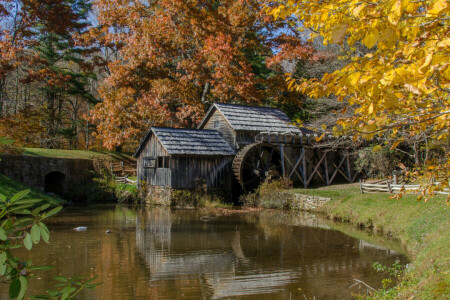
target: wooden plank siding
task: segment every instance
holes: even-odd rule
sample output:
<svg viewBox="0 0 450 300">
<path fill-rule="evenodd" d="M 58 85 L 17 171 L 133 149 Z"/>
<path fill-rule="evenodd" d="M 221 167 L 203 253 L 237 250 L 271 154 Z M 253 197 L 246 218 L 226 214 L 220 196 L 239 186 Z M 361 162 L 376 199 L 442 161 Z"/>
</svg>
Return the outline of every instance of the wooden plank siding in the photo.
<svg viewBox="0 0 450 300">
<path fill-rule="evenodd" d="M 167 152 L 160 143 L 155 135 L 152 135 L 137 159 L 137 173 L 138 183 L 145 181 L 148 185 L 166 186 L 170 186 L 171 182 L 171 172 L 170 168 L 144 168 L 144 158 L 151 157 L 156 159 L 160 156 L 165 157 L 169 157 Z"/>
<path fill-rule="evenodd" d="M 255 139 L 257 134 L 259 134 L 259 132 L 257 131 L 246 131 L 238 130 L 240 131 L 236 131 L 236 144 L 237 144 L 239 148 L 241 148 L 249 144 L 255 143 Z"/>
<path fill-rule="evenodd" d="M 233 158 L 232 156 L 213 157 L 189 156 L 173 156 L 171 162 L 172 178 L 171 176 L 172 181 L 171 186 L 174 188 L 189 188 L 197 186 L 201 182 L 205 182 L 208 187 L 217 187 L 223 184 L 228 184 L 231 174 L 231 166 Z"/>
<path fill-rule="evenodd" d="M 215 130 L 219 132 L 220 134 L 224 139 L 230 146 L 232 149 L 236 149 L 236 135 L 234 131 L 231 126 L 222 114 L 217 110 L 215 110 L 215 111 L 201 129 L 211 130 Z"/>
</svg>

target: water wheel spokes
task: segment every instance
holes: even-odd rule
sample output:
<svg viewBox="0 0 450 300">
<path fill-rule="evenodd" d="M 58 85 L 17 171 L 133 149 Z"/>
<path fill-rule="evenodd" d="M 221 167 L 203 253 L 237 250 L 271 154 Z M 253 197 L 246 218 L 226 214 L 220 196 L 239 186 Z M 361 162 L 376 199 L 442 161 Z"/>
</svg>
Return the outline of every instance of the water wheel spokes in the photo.
<svg viewBox="0 0 450 300">
<path fill-rule="evenodd" d="M 252 144 L 246 146 L 240 150 L 233 161 L 233 171 L 236 178 L 244 191 L 245 192 L 250 192 L 254 190 L 269 177 L 273 178 L 279 176 L 281 173 L 281 158 L 276 146 L 269 144 Z"/>
</svg>

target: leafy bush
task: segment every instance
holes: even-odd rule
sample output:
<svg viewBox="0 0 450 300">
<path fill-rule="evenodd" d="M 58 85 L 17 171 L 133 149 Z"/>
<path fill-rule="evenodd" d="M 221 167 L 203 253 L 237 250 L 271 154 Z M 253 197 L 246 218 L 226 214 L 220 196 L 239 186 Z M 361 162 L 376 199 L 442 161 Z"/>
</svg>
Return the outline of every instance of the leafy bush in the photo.
<svg viewBox="0 0 450 300">
<path fill-rule="evenodd" d="M 170 206 L 187 207 L 211 207 L 226 206 L 225 201 L 227 198 L 227 191 L 222 187 L 216 188 L 214 189 L 208 188 L 205 181 L 200 179 L 196 179 L 195 188 L 190 189 L 172 190 L 171 197 L 170 196 L 171 201 Z"/>
<path fill-rule="evenodd" d="M 391 150 L 386 146 L 375 145 L 377 146 L 364 148 L 358 151 L 357 158 L 355 162 L 356 168 L 359 172 L 363 172 L 369 177 L 377 177 L 375 176 L 389 177 L 392 173 L 398 166 L 401 163 L 400 156 L 397 152 Z"/>
<path fill-rule="evenodd" d="M 287 190 L 292 188 L 292 183 L 289 179 L 281 178 L 282 179 L 273 180 L 269 182 L 265 182 L 258 187 L 254 192 L 247 195 L 241 196 L 240 202 L 245 206 L 278 209 L 290 209 L 292 203 L 294 199 L 294 195 Z"/>
<path fill-rule="evenodd" d="M 23 152 L 23 150 L 22 149 L 15 146 L 14 144 L 14 140 L 6 138 L 7 137 L 0 136 L 0 153 L 13 154 L 19 154 Z"/>
</svg>

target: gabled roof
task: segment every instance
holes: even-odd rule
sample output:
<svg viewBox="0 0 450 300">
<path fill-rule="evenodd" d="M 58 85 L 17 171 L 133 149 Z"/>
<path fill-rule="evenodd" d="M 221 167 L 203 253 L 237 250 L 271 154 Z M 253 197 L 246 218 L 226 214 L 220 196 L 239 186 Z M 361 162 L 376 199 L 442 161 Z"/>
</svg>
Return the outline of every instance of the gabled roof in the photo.
<svg viewBox="0 0 450 300">
<path fill-rule="evenodd" d="M 215 103 L 210 108 L 202 121 L 197 128 L 200 129 L 204 126 L 215 111 L 218 110 L 225 118 L 234 130 L 256 131 L 263 132 L 287 132 L 302 133 L 303 130 L 291 124 L 291 121 L 285 113 L 280 110 L 275 108 L 247 106 L 233 104 Z"/>
<path fill-rule="evenodd" d="M 141 142 L 139 147 L 133 156 L 137 157 L 145 146 L 150 136 L 154 134 L 158 139 L 166 151 L 171 155 L 205 155 L 209 156 L 222 155 L 234 155 L 235 153 L 233 149 L 228 144 L 217 131 L 209 130 L 185 129 L 171 128 L 151 127 Z"/>
</svg>

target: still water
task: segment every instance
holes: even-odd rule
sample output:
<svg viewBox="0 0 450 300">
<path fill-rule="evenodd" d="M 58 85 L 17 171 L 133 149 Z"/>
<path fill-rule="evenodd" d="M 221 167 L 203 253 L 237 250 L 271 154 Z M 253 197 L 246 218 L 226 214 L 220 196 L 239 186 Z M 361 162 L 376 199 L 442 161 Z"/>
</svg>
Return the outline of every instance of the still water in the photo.
<svg viewBox="0 0 450 300">
<path fill-rule="evenodd" d="M 22 250 L 21 256 L 32 254 L 34 264 L 55 266 L 53 270 L 39 272 L 39 278 L 31 281 L 28 295 L 43 292 L 53 276 L 98 275 L 102 284 L 95 289 L 83 292 L 78 299 L 311 299 L 350 299 L 352 292 L 365 291 L 356 287 L 350 288 L 358 278 L 373 287 L 379 287 L 383 276 L 372 269 L 374 261 L 389 265 L 398 259 L 404 264 L 407 260 L 401 255 L 388 249 L 361 241 L 329 228 L 326 222 L 311 214 L 289 214 L 271 211 L 245 213 L 239 212 L 231 213 L 224 210 L 172 210 L 157 208 L 147 209 L 116 207 L 67 208 L 63 213 L 47 222 L 51 232 L 51 241 L 49 245 L 42 243 L 29 252 Z M 72 228 L 86 225 L 87 231 L 76 231 Z M 6 299 L 6 289 L 3 284 L 0 299 Z"/>
</svg>

